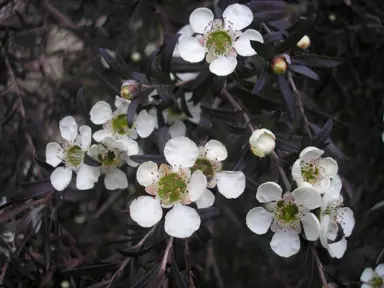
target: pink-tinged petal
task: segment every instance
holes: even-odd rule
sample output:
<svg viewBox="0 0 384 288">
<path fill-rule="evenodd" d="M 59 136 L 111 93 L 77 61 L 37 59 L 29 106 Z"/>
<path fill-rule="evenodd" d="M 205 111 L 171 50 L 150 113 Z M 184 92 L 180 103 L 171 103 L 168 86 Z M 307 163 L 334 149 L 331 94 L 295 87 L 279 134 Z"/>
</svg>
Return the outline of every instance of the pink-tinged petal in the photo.
<svg viewBox="0 0 384 288">
<path fill-rule="evenodd" d="M 150 185 L 145 187 L 145 191 L 149 194 L 155 196 L 157 194 L 158 188 L 157 184 L 152 184 Z"/>
</svg>

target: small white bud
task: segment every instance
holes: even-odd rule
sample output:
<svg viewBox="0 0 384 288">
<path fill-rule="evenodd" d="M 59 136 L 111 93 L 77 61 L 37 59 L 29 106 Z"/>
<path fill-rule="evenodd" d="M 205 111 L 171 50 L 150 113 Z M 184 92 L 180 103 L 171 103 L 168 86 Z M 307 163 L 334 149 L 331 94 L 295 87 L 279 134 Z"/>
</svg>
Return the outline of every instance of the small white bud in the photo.
<svg viewBox="0 0 384 288">
<path fill-rule="evenodd" d="M 303 36 L 301 40 L 297 43 L 297 47 L 304 50 L 308 48 L 311 44 L 310 38 L 306 35 L 304 36 Z"/>
<path fill-rule="evenodd" d="M 136 51 L 137 52 L 133 52 L 131 55 L 131 60 L 134 62 L 138 62 L 140 61 L 142 57 L 140 53 Z"/>
<path fill-rule="evenodd" d="M 268 130 L 263 128 L 264 129 L 259 129 L 254 131 L 251 136 L 249 140 L 250 148 L 253 154 L 259 157 L 264 157 L 268 155 L 274 150 L 276 137 L 275 136 L 272 132 Z"/>
</svg>

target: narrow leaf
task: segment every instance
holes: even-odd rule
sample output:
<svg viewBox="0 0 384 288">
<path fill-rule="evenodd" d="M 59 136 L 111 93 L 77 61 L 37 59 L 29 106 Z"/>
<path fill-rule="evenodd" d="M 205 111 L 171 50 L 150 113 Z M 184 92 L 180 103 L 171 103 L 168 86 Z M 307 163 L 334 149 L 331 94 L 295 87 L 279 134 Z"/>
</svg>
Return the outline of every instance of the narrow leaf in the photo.
<svg viewBox="0 0 384 288">
<path fill-rule="evenodd" d="M 140 99 L 140 97 L 136 97 L 136 98 L 132 100 L 128 107 L 127 112 L 127 121 L 128 127 L 132 127 L 134 123 L 135 115 L 136 117 L 136 112 L 138 108 Z"/>
<path fill-rule="evenodd" d="M 252 91 L 252 94 L 257 95 L 264 87 L 268 79 L 268 63 L 264 63 L 262 70 L 258 78 L 257 79 Z"/>
<path fill-rule="evenodd" d="M 292 121 L 295 117 L 295 99 L 293 98 L 292 91 L 286 78 L 284 75 L 278 75 L 277 78 L 279 86 L 281 92 L 288 111 L 288 113 Z"/>
<path fill-rule="evenodd" d="M 113 71 L 114 71 L 123 79 L 128 79 L 129 73 L 123 69 L 119 62 L 108 53 L 104 48 L 100 48 L 99 51 L 103 58 L 107 63 Z"/>
<path fill-rule="evenodd" d="M 293 64 L 289 66 L 289 70 L 293 71 L 299 74 L 301 74 L 305 76 L 315 80 L 319 80 L 319 78 L 318 74 L 314 72 L 314 71 L 307 67 L 302 65 L 297 65 Z"/>
<path fill-rule="evenodd" d="M 237 110 L 222 108 L 212 108 L 201 105 L 201 110 L 206 113 L 212 117 L 219 119 L 224 119 L 229 120 L 227 119 L 232 119 L 237 116 L 241 114 L 243 112 Z"/>
<path fill-rule="evenodd" d="M 147 161 L 151 161 L 159 164 L 166 163 L 166 160 L 164 156 L 162 155 L 142 154 L 144 155 L 131 155 L 130 158 L 133 161 L 137 163 L 142 163 Z"/>
<path fill-rule="evenodd" d="M 265 61 L 269 61 L 273 56 L 272 48 L 270 44 L 265 44 L 258 41 L 255 41 L 251 40 L 250 42 L 252 47 Z"/>
<path fill-rule="evenodd" d="M 174 34 L 169 37 L 166 38 L 164 46 L 162 53 L 161 65 L 164 71 L 169 75 L 169 74 L 171 70 L 171 64 L 173 53 L 174 50 L 179 38 L 182 34 Z"/>
<path fill-rule="evenodd" d="M 116 95 L 120 95 L 120 91 L 118 90 L 103 77 L 102 77 L 100 73 L 96 71 L 93 72 L 97 75 L 96 76 L 101 80 L 101 82 L 113 96 Z"/>
<path fill-rule="evenodd" d="M 93 167 L 97 167 L 101 166 L 101 163 L 87 154 L 86 152 L 84 155 L 84 163 L 88 165 Z"/>
<path fill-rule="evenodd" d="M 312 147 L 313 146 L 321 148 L 325 146 L 324 145 L 327 139 L 329 139 L 331 135 L 330 134 L 332 130 L 333 126 L 333 121 L 330 119 L 328 119 L 328 120 L 325 124 L 321 129 L 322 130 L 317 131 L 315 135 L 311 140 Z"/>
<path fill-rule="evenodd" d="M 302 54 L 297 56 L 291 57 L 292 64 L 293 63 L 295 63 L 305 65 L 311 67 L 331 68 L 340 65 L 343 61 L 342 59 L 334 57 L 330 57 L 321 55 L 309 54 Z"/>
</svg>

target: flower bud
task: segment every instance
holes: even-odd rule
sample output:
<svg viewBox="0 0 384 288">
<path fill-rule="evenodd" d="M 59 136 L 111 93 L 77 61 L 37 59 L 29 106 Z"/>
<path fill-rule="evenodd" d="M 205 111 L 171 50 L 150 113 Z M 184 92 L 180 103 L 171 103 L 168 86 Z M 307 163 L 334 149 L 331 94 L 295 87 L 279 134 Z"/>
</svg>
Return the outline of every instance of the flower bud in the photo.
<svg viewBox="0 0 384 288">
<path fill-rule="evenodd" d="M 272 61 L 271 67 L 274 73 L 280 75 L 280 74 L 284 74 L 287 69 L 288 65 L 284 57 L 278 56 L 279 57 L 275 57 Z"/>
<path fill-rule="evenodd" d="M 138 84 L 135 80 L 128 80 L 124 81 L 121 87 L 120 96 L 125 99 L 130 100 L 131 100 L 135 97 L 136 97 L 139 91 Z"/>
<path fill-rule="evenodd" d="M 254 131 L 251 136 L 249 140 L 250 148 L 253 154 L 259 157 L 264 157 L 269 154 L 274 150 L 276 137 L 275 136 L 272 132 L 268 130 L 263 128 L 264 129 L 259 129 Z"/>
<path fill-rule="evenodd" d="M 310 38 L 306 35 L 304 36 L 303 36 L 301 40 L 297 43 L 297 47 L 304 50 L 308 48 L 311 44 Z"/>
</svg>

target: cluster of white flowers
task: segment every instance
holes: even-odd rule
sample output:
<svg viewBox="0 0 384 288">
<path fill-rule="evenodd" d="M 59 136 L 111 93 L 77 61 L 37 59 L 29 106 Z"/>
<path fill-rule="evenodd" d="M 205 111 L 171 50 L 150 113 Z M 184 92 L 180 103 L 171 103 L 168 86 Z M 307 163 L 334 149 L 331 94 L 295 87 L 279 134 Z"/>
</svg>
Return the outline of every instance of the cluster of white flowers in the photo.
<svg viewBox="0 0 384 288">
<path fill-rule="evenodd" d="M 360 280 L 362 283 L 361 288 L 380 288 L 384 287 L 384 264 L 379 264 L 374 271 L 371 267 L 369 267 L 365 269 L 361 275 Z"/>
<path fill-rule="evenodd" d="M 80 190 L 85 190 L 93 188 L 101 174 L 105 174 L 104 182 L 107 190 L 123 189 L 128 187 L 128 181 L 125 173 L 118 168 L 126 164 L 134 167 L 138 164 L 130 160 L 129 156 L 141 153 L 140 148 L 135 140 L 139 136 L 143 138 L 147 137 L 153 132 L 155 124 L 155 119 L 144 110 L 135 116 L 133 126 L 129 127 L 127 121 L 127 111 L 130 104 L 130 100 L 116 96 L 115 106 L 116 106 L 115 112 L 107 102 L 101 101 L 97 102 L 92 108 L 90 112 L 90 121 L 97 125 L 103 125 L 101 130 L 96 131 L 92 134 L 91 128 L 86 125 L 79 127 L 72 116 L 64 117 L 59 123 L 60 132 L 64 142 L 60 144 L 53 142 L 48 143 L 46 149 L 46 162 L 52 166 L 57 168 L 53 171 L 50 177 L 52 185 L 56 190 L 61 191 L 68 187 L 71 181 L 73 172 L 77 173 L 76 182 L 76 187 Z M 100 163 L 98 167 L 90 166 L 84 163 L 85 153 Z M 98 143 L 91 146 L 92 142 L 92 138 Z M 127 85 L 123 82 L 122 90 Z M 64 166 L 57 167 L 61 162 Z M 128 93 L 122 93 L 123 96 Z"/>
<path fill-rule="evenodd" d="M 142 196 L 134 200 L 130 206 L 130 217 L 142 227 L 151 227 L 161 220 L 163 213 L 163 208 L 172 208 L 165 216 L 165 232 L 171 236 L 179 238 L 185 238 L 191 236 L 200 226 L 201 220 L 195 209 L 186 205 L 195 202 L 198 208 L 207 208 L 213 205 L 215 198 L 212 192 L 206 188 L 217 187 L 219 192 L 227 198 L 238 198 L 245 190 L 245 176 L 242 172 L 232 171 L 222 171 L 222 161 L 226 159 L 228 155 L 225 146 L 219 141 L 211 140 L 203 147 L 199 147 L 187 137 L 181 136 L 170 139 L 166 144 L 164 150 L 164 155 L 169 165 L 163 164 L 159 166 L 155 163 L 150 161 L 141 163 L 137 171 L 137 180 L 139 184 L 145 187 L 145 191 L 152 196 Z"/>
<path fill-rule="evenodd" d="M 257 234 L 265 234 L 269 228 L 275 233 L 270 243 L 272 250 L 281 257 L 289 257 L 297 253 L 300 248 L 301 223 L 303 227 L 305 238 L 309 241 L 315 241 L 319 238 L 323 247 L 327 249 L 331 257 L 340 258 L 344 255 L 347 247 L 346 237 L 350 236 L 355 224 L 353 211 L 347 207 L 343 207 L 343 198 L 341 194 L 342 182 L 338 175 L 338 166 L 336 161 L 331 158 L 322 158 L 324 151 L 314 147 L 307 147 L 300 153 L 299 158 L 292 167 L 292 177 L 298 187 L 292 192 L 283 192 L 282 188 L 274 182 L 266 182 L 259 186 L 255 198 L 261 203 L 265 204 L 265 208 L 257 207 L 250 210 L 246 217 L 246 223 L 250 230 Z M 259 157 L 263 157 L 273 151 L 275 138 L 271 131 L 263 129 L 254 132 L 250 139 L 251 150 Z"/>
</svg>

